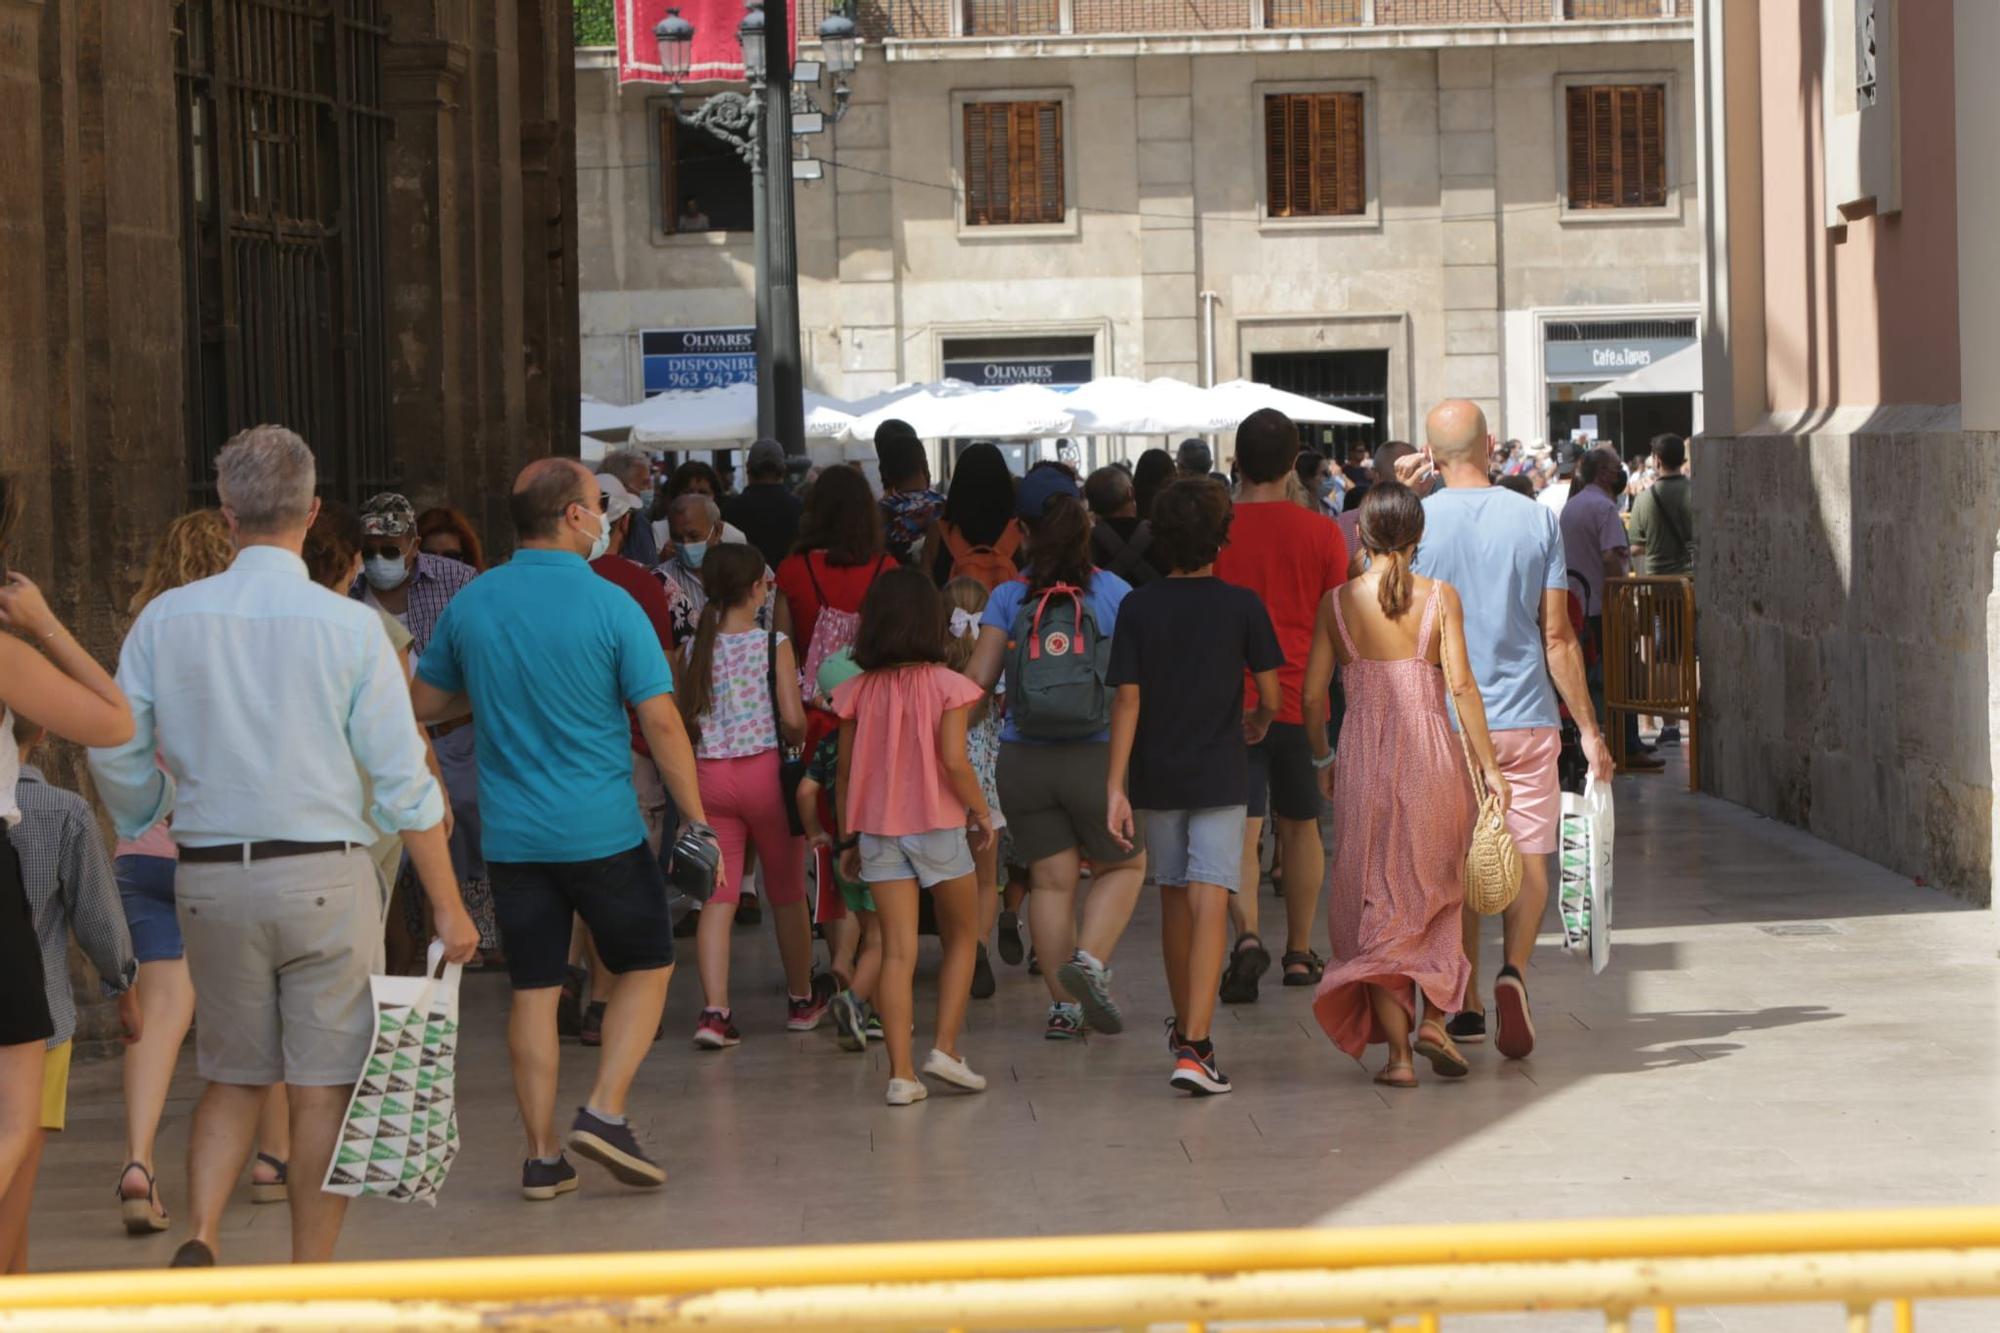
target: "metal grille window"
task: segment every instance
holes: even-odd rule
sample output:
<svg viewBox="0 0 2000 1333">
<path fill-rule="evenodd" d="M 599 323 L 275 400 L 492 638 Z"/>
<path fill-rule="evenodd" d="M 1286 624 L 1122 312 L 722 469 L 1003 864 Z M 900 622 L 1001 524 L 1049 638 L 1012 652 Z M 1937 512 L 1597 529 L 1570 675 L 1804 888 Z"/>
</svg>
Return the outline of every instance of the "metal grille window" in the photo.
<svg viewBox="0 0 2000 1333">
<path fill-rule="evenodd" d="M 1251 357 L 1251 377 L 1254 381 L 1352 410 L 1371 418 L 1367 425 L 1317 425 L 1304 428 L 1305 444 L 1340 463 L 1356 445 L 1371 449 L 1388 440 L 1389 416 L 1389 352 L 1385 348 L 1347 351 L 1258 353 Z"/>
<path fill-rule="evenodd" d="M 1663 83 L 1624 85 L 1574 85 L 1566 89 L 1568 169 L 1568 207 L 1574 209 L 1657 208 L 1667 203 L 1666 90 Z"/>
<path fill-rule="evenodd" d="M 1272 93 L 1264 97 L 1267 217 L 1284 218 L 1362 215 L 1366 210 L 1365 154 L 1363 130 L 1364 99 L 1361 92 Z"/>
<path fill-rule="evenodd" d="M 1364 0 L 1265 0 L 1265 20 L 1268 27 L 1276 29 L 1310 29 L 1360 26 L 1366 19 Z"/>
<path fill-rule="evenodd" d="M 234 431 L 268 421 L 296 429 L 315 450 L 325 490 L 354 500 L 395 482 L 388 432 L 383 269 L 385 116 L 381 111 L 381 51 L 388 30 L 381 0 L 177 0 L 175 12 L 183 224 L 188 485 L 197 502 L 212 497 L 214 455 Z"/>
<path fill-rule="evenodd" d="M 1058 0 L 963 0 L 963 31 L 966 36 L 989 37 L 1051 35 L 1061 32 L 1061 8 Z"/>
<path fill-rule="evenodd" d="M 971 102 L 964 105 L 965 222 L 969 226 L 1063 223 L 1067 219 L 1062 108 L 1060 101 Z"/>
</svg>

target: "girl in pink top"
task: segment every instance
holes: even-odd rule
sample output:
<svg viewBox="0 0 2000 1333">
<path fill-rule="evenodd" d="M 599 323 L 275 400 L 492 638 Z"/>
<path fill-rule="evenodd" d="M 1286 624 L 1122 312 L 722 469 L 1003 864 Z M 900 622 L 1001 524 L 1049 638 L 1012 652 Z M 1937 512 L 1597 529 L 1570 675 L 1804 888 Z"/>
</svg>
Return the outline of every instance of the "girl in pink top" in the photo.
<svg viewBox="0 0 2000 1333">
<path fill-rule="evenodd" d="M 936 1042 L 923 1067 L 923 1074 L 966 1091 L 982 1091 L 986 1082 L 958 1055 L 957 1044 L 969 997 L 979 926 L 973 847 L 993 842 L 991 815 L 965 747 L 971 709 L 984 696 L 980 687 L 943 664 L 947 630 L 944 605 L 932 581 L 913 569 L 895 569 L 877 578 L 863 601 L 853 655 L 864 674 L 838 687 L 832 700 L 841 722 L 837 782 L 851 844 L 843 848 L 842 872 L 870 884 L 882 926 L 884 955 L 876 996 L 892 1071 L 886 1100 L 892 1107 L 912 1104 L 928 1095 L 911 1061 L 912 989 L 917 946 L 919 889 L 932 891 L 943 951 Z"/>
</svg>

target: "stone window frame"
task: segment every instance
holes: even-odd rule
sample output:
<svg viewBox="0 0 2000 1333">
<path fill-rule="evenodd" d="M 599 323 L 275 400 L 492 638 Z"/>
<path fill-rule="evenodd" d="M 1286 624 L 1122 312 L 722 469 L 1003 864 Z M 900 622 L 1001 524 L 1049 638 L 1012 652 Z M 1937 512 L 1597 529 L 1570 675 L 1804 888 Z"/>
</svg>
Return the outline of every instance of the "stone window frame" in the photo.
<svg viewBox="0 0 2000 1333">
<path fill-rule="evenodd" d="M 1558 71 L 1553 77 L 1551 98 L 1555 131 L 1553 153 L 1558 222 L 1565 226 L 1627 225 L 1682 220 L 1684 152 L 1680 130 L 1682 87 L 1678 72 L 1670 68 L 1651 69 Z M 1571 88 L 1623 84 L 1657 84 L 1664 87 L 1663 125 L 1665 142 L 1665 203 L 1656 207 L 1626 208 L 1572 208 L 1569 198 L 1568 161 L 1568 93 Z"/>
<path fill-rule="evenodd" d="M 648 237 L 655 248 L 724 248 L 734 245 L 749 248 L 754 242 L 754 232 L 747 228 L 740 230 L 711 230 L 703 232 L 681 232 L 669 230 L 663 217 L 665 164 L 662 160 L 661 117 L 677 114 L 671 98 L 663 94 L 645 98 L 647 155 Z M 703 98 L 688 99 L 693 106 L 699 106 Z"/>
<path fill-rule="evenodd" d="M 1381 230 L 1379 99 L 1376 79 L 1366 78 L 1255 81 L 1251 87 L 1250 111 L 1254 144 L 1256 196 L 1255 211 L 1259 232 L 1270 234 Z M 1268 215 L 1270 187 L 1266 146 L 1265 98 L 1270 95 L 1353 91 L 1362 95 L 1362 132 L 1364 209 L 1358 214 L 1279 218 Z"/>
<path fill-rule="evenodd" d="M 1080 136 L 1077 132 L 1075 89 L 1071 86 L 954 88 L 949 92 L 952 204 L 956 236 L 961 242 L 986 243 L 1080 237 L 1082 208 L 1078 205 Z M 1062 222 L 997 225 L 968 223 L 965 216 L 966 176 L 964 120 L 966 106 L 971 103 L 1052 101 L 1060 104 L 1063 127 L 1063 165 L 1065 217 Z"/>
</svg>

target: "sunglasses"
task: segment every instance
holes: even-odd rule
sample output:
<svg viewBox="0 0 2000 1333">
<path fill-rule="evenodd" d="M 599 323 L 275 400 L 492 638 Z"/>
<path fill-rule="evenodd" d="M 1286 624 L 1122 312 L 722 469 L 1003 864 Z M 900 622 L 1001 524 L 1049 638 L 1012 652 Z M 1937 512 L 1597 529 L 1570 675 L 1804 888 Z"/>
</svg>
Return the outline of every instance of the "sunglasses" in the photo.
<svg viewBox="0 0 2000 1333">
<path fill-rule="evenodd" d="M 399 544 L 389 544 L 387 545 L 363 545 L 362 552 L 365 559 L 379 559 L 402 560 L 404 552 Z"/>
</svg>

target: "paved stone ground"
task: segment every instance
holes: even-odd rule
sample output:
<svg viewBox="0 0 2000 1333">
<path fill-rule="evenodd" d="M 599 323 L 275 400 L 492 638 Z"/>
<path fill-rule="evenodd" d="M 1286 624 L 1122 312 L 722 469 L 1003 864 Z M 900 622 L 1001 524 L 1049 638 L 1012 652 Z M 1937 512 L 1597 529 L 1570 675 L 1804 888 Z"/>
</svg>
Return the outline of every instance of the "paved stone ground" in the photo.
<svg viewBox="0 0 2000 1333">
<path fill-rule="evenodd" d="M 740 1049 L 699 1055 L 686 1044 L 699 1000 L 691 968 L 673 984 L 668 1034 L 642 1073 L 634 1112 L 672 1173 L 662 1192 L 625 1191 L 588 1166 L 580 1193 L 540 1206 L 517 1198 L 519 1141 L 503 1046 L 504 979 L 468 977 L 460 1089 L 464 1149 L 437 1210 L 367 1201 L 350 1211 L 342 1257 L 363 1258 L 1189 1229 L 1827 1208 L 1992 1202 L 2000 1181 L 1994 933 L 1990 917 L 1802 834 L 1683 790 L 1678 775 L 1619 783 L 1618 917 L 1612 966 L 1601 977 L 1546 946 L 1530 976 L 1541 1042 L 1532 1060 L 1507 1064 L 1483 1047 L 1467 1082 L 1385 1093 L 1318 1033 L 1304 991 L 1267 986 L 1261 1004 L 1223 1012 L 1216 1040 L 1238 1093 L 1195 1103 L 1172 1094 L 1156 1025 L 1167 1010 L 1152 903 L 1144 902 L 1115 964 L 1131 1031 L 1067 1046 L 1041 1039 L 1042 983 L 1005 967 L 996 999 L 975 1003 L 965 1052 L 993 1081 L 983 1097 L 935 1096 L 917 1109 L 886 1109 L 882 1057 L 841 1053 L 828 1032 L 787 1036 L 769 931 L 738 934 Z M 121 1235 L 111 1189 L 123 1154 L 117 1066 L 108 1062 L 77 1070 L 69 1131 L 50 1148 L 37 1205 L 36 1268 L 162 1265 L 179 1237 L 131 1241 Z M 285 1254 L 285 1210 L 244 1203 L 227 1217 L 226 1258 L 265 1263 Z M 1838 1316 L 1824 1306 L 1810 1313 L 1686 1311 L 1682 1329 L 1832 1329 Z M 167 1203 L 178 1208 L 188 1111 L 198 1087 L 188 1053 L 161 1145 Z M 1924 1329 L 2000 1329 L 2000 1308 L 1926 1310 Z M 588 1090 L 590 1059 L 565 1048 L 566 1105 Z M 1600 1327 L 1597 1321 L 1465 1320 L 1466 1329 Z"/>
</svg>

